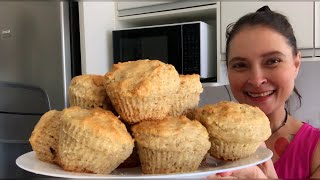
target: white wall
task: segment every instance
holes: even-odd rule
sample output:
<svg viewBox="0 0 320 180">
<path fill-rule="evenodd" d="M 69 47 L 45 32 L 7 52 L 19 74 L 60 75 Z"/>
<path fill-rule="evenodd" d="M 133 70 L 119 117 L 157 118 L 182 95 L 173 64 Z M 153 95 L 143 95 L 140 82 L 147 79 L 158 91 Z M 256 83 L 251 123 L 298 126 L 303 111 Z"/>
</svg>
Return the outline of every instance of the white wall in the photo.
<svg viewBox="0 0 320 180">
<path fill-rule="evenodd" d="M 103 75 L 109 70 L 111 66 L 111 62 L 108 62 L 107 59 L 112 59 L 112 36 L 111 32 L 115 26 L 115 6 L 114 2 L 110 1 L 98 1 L 94 2 L 90 1 L 79 1 L 79 18 L 80 24 L 81 48 L 82 70 L 82 74 L 99 74 Z"/>
<path fill-rule="evenodd" d="M 302 63 L 300 71 L 296 81 L 296 86 L 298 90 L 302 97 L 302 103 L 301 107 L 291 113 L 295 116 L 295 117 L 303 121 L 308 122 L 316 127 L 320 127 L 320 61 L 306 61 Z"/>
</svg>

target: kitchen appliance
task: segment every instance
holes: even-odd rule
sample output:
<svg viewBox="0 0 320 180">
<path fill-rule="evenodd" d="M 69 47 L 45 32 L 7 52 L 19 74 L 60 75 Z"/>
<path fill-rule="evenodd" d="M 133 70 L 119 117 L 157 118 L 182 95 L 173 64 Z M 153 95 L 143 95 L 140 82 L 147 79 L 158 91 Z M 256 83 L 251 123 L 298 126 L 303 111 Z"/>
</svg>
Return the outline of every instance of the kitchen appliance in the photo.
<svg viewBox="0 0 320 180">
<path fill-rule="evenodd" d="M 172 24 L 167 24 L 151 26 L 138 27 L 122 29 L 113 31 L 113 55 L 114 63 L 122 62 L 141 59 L 157 59 L 175 66 L 176 70 L 181 74 L 191 74 L 195 73 L 200 75 L 202 81 L 216 81 L 216 55 L 214 45 L 214 32 L 210 25 L 201 21 L 197 21 L 193 22 L 188 22 Z"/>
<path fill-rule="evenodd" d="M 78 6 L 76 1 L 0 1 L 0 113 L 0 179 L 30 177 L 39 177 L 39 175 L 29 173 L 17 167 L 15 161 L 17 157 L 32 150 L 28 140 L 35 125 L 43 114 L 51 109 L 61 110 L 68 106 L 67 88 L 72 77 L 81 74 L 79 35 Z"/>
</svg>

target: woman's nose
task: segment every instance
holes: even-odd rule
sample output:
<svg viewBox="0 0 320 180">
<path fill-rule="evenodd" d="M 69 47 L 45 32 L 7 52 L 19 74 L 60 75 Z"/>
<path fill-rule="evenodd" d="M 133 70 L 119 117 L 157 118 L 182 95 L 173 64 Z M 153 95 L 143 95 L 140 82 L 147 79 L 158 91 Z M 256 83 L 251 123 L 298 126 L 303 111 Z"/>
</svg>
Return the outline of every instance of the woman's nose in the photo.
<svg viewBox="0 0 320 180">
<path fill-rule="evenodd" d="M 267 82 L 267 80 L 266 76 L 264 72 L 260 70 L 254 70 L 249 74 L 248 83 L 248 84 L 252 85 L 254 87 L 258 87 L 263 84 Z"/>
</svg>

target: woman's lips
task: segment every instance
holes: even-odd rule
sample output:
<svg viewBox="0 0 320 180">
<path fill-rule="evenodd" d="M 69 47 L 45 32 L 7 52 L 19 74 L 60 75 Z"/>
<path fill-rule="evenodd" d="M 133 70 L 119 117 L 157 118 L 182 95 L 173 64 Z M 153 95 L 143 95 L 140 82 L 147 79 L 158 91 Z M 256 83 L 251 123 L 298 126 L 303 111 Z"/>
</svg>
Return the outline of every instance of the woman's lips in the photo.
<svg viewBox="0 0 320 180">
<path fill-rule="evenodd" d="M 257 101 L 261 102 L 266 100 L 276 91 L 274 90 L 269 90 L 271 91 L 259 92 L 260 93 L 254 92 L 246 92 L 247 96 L 253 101 Z"/>
<path fill-rule="evenodd" d="M 251 92 L 247 92 L 247 96 L 248 95 L 255 98 L 257 97 L 261 97 L 270 95 L 275 91 L 271 90 L 269 91 L 268 91 L 257 93 Z"/>
</svg>

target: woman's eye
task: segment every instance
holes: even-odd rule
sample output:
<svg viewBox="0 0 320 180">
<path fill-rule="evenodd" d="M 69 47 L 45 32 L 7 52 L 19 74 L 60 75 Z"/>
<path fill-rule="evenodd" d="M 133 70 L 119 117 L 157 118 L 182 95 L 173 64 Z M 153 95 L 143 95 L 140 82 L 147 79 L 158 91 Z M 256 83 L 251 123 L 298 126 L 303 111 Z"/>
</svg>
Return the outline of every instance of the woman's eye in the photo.
<svg viewBox="0 0 320 180">
<path fill-rule="evenodd" d="M 272 59 L 268 59 L 266 62 L 266 65 L 273 66 L 274 66 L 279 63 L 280 63 L 280 59 L 278 58 L 270 58 Z"/>
<path fill-rule="evenodd" d="M 244 63 L 235 63 L 231 65 L 231 68 L 234 69 L 239 69 L 240 70 L 245 68 L 248 66 Z"/>
</svg>

